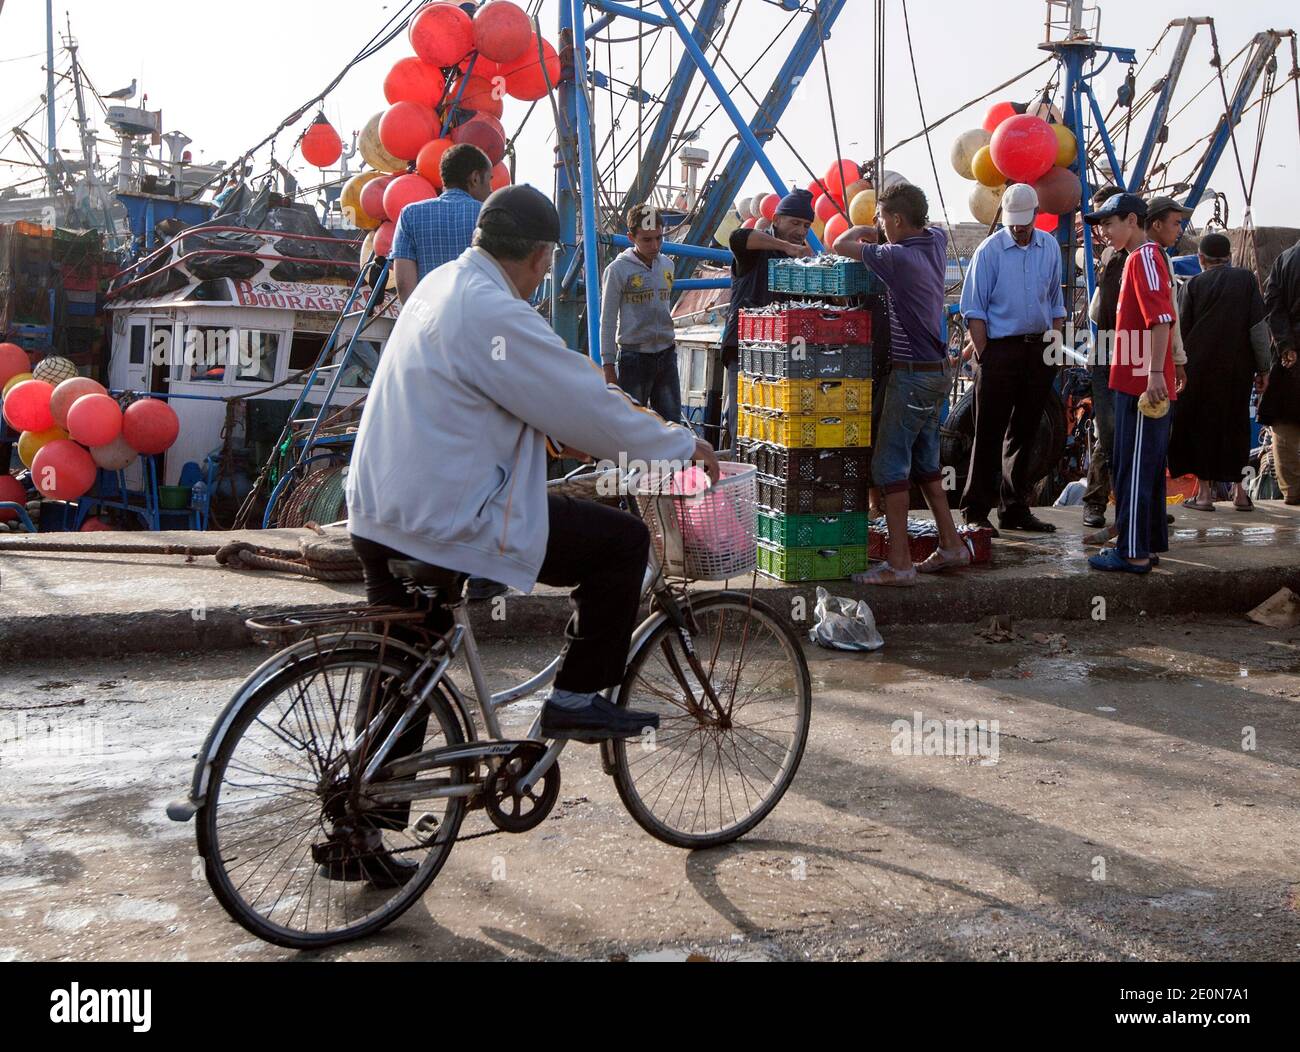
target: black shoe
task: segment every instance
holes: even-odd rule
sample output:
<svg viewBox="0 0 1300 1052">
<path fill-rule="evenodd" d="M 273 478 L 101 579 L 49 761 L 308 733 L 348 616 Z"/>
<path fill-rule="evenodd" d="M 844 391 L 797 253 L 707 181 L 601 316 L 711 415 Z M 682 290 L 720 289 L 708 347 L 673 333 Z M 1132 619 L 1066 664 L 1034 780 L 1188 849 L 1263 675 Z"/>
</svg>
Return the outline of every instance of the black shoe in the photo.
<svg viewBox="0 0 1300 1052">
<path fill-rule="evenodd" d="M 998 529 L 994 527 L 987 515 L 977 517 L 967 515 L 963 516 L 965 525 L 972 529 L 987 529 L 991 532 L 992 537 L 996 538 L 1000 536 Z"/>
<path fill-rule="evenodd" d="M 1085 527 L 1092 528 L 1100 528 L 1106 526 L 1106 521 L 1105 510 L 1093 507 L 1089 507 L 1085 512 L 1082 522 Z"/>
<path fill-rule="evenodd" d="M 467 598 L 471 601 L 486 601 L 506 594 L 509 589 L 506 585 L 483 578 L 471 578 L 468 583 Z"/>
<path fill-rule="evenodd" d="M 1056 527 L 1052 524 L 1039 519 L 1029 512 L 1007 517 L 1000 516 L 999 525 L 1002 529 L 1026 532 L 1049 533 L 1056 533 Z"/>
<path fill-rule="evenodd" d="M 580 708 L 561 707 L 548 700 L 543 709 L 541 719 L 541 735 L 545 738 L 574 740 L 585 743 L 593 743 L 605 740 L 637 737 L 647 728 L 659 728 L 659 718 L 657 714 L 621 708 L 612 704 L 599 694 L 591 694 L 587 704 Z"/>
<path fill-rule="evenodd" d="M 1167 513 L 1166 519 L 1167 525 L 1171 525 L 1175 523 L 1175 517 L 1172 513 Z"/>
<path fill-rule="evenodd" d="M 324 879 L 341 882 L 367 882 L 377 889 L 390 889 L 404 886 L 419 870 L 419 862 L 396 857 L 383 847 L 381 835 L 377 830 L 370 830 L 355 838 L 342 829 L 337 829 L 325 843 L 312 846 L 313 859 L 318 862 L 317 872 Z"/>
</svg>

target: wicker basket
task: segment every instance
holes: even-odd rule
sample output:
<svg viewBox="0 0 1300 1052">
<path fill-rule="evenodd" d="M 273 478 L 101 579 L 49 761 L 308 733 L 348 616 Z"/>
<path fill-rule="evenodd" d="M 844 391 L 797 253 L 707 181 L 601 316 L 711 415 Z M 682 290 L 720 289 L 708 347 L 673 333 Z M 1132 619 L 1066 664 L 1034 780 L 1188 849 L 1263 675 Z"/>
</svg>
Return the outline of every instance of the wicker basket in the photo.
<svg viewBox="0 0 1300 1052">
<path fill-rule="evenodd" d="M 667 575 L 700 581 L 720 581 L 752 572 L 757 558 L 756 469 L 751 465 L 723 461 L 720 479 L 705 491 L 692 496 L 670 493 L 671 477 L 647 475 L 639 482 L 639 497 L 656 553 Z"/>
</svg>

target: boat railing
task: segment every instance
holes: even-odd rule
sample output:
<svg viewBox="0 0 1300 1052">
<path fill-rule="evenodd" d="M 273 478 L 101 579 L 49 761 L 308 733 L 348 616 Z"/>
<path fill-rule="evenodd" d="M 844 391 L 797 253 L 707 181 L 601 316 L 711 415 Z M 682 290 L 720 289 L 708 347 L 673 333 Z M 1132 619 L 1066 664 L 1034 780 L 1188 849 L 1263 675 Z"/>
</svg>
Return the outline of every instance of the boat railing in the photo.
<svg viewBox="0 0 1300 1052">
<path fill-rule="evenodd" d="M 225 233 L 255 235 L 265 240 L 290 240 L 306 242 L 322 242 L 337 245 L 352 245 L 350 241 L 326 236 L 301 234 L 287 231 L 272 231 L 234 226 L 202 226 L 188 228 L 118 273 L 113 281 L 134 273 L 141 275 L 111 289 L 105 296 L 110 300 L 120 297 L 131 288 L 196 258 L 208 255 L 218 255 L 239 258 L 251 258 L 275 262 L 288 262 L 315 265 L 327 264 L 345 266 L 358 271 L 361 263 L 350 260 L 325 260 L 315 257 L 294 256 L 276 252 L 249 252 L 233 251 L 228 248 L 200 248 L 186 252 L 162 267 L 140 274 L 141 270 L 166 254 L 180 241 L 190 236 Z"/>
</svg>

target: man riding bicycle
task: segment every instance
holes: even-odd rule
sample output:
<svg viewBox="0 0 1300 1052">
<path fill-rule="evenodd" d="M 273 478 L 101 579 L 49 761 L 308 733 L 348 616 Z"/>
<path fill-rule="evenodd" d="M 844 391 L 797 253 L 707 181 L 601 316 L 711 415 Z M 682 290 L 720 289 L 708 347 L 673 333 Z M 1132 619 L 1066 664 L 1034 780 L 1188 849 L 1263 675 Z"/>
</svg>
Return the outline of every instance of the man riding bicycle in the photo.
<svg viewBox="0 0 1300 1052">
<path fill-rule="evenodd" d="M 564 659 L 542 714 L 542 736 L 590 742 L 634 736 L 657 724 L 657 716 L 615 707 L 602 694 L 623 678 L 648 555 L 649 533 L 639 518 L 616 509 L 546 492 L 548 445 L 617 462 L 621 455 L 645 461 L 700 462 L 715 480 L 719 474 L 714 450 L 683 427 L 669 424 L 609 385 L 590 359 L 569 349 L 529 302 L 548 270 L 560 232 L 558 212 L 541 192 L 525 184 L 497 190 L 480 209 L 473 248 L 425 277 L 404 305 L 372 383 L 358 433 L 347 484 L 349 527 L 372 604 L 409 605 L 410 598 L 388 567 L 388 559 L 412 558 L 460 574 L 489 578 L 528 593 L 536 582 L 573 588 L 574 614 L 569 624 Z"/>
</svg>

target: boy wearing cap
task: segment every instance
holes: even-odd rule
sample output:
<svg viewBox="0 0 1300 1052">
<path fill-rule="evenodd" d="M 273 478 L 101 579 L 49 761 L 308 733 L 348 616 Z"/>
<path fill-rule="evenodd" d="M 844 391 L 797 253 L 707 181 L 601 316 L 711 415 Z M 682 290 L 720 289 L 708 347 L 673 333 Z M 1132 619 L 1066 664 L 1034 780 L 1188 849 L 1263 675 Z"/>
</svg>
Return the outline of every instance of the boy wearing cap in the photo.
<svg viewBox="0 0 1300 1052">
<path fill-rule="evenodd" d="M 996 503 L 1001 529 L 1054 533 L 1056 527 L 1032 514 L 1029 468 L 1056 370 L 1047 353 L 1050 330 L 1062 331 L 1066 315 L 1062 287 L 1060 244 L 1034 225 L 1039 200 L 1033 187 L 1019 183 L 1007 188 L 1001 204 L 1004 228 L 984 241 L 973 255 L 959 302 L 974 347 L 975 379 L 975 435 L 962 505 L 968 525 L 993 529 L 987 516 Z"/>
<path fill-rule="evenodd" d="M 1175 319 L 1171 273 L 1162 252 L 1181 237 L 1182 220 L 1189 212 L 1168 198 L 1155 198 L 1149 203 L 1132 194 L 1122 193 L 1107 200 L 1100 209 L 1085 216 L 1085 221 L 1100 224 L 1109 245 L 1130 250 L 1122 278 L 1115 331 L 1111 340 L 1110 386 L 1115 393 L 1115 427 L 1113 473 L 1116 496 L 1116 546 L 1088 559 L 1095 570 L 1149 574 L 1155 556 L 1169 549 L 1165 499 L 1166 457 L 1170 431 L 1169 402 L 1177 396 L 1171 334 Z"/>
<path fill-rule="evenodd" d="M 734 449 L 738 393 L 738 323 L 741 310 L 766 306 L 772 301 L 768 281 L 768 260 L 773 259 L 808 257 L 813 253 L 807 243 L 807 235 L 814 219 L 812 196 L 807 190 L 797 189 L 783 197 L 776 210 L 771 235 L 743 227 L 733 232 L 729 240 L 733 261 L 731 268 L 732 288 L 728 317 L 722 340 L 722 360 L 726 370 L 726 389 L 724 393 L 724 427 L 730 436 Z"/>
<path fill-rule="evenodd" d="M 671 305 L 674 265 L 662 252 L 664 229 L 660 213 L 648 203 L 632 206 L 627 215 L 628 238 L 634 243 L 611 262 L 604 273 L 601 312 L 601 354 L 607 381 L 614 382 L 640 403 L 648 406 L 670 423 L 681 420 L 681 394 Z"/>
</svg>

